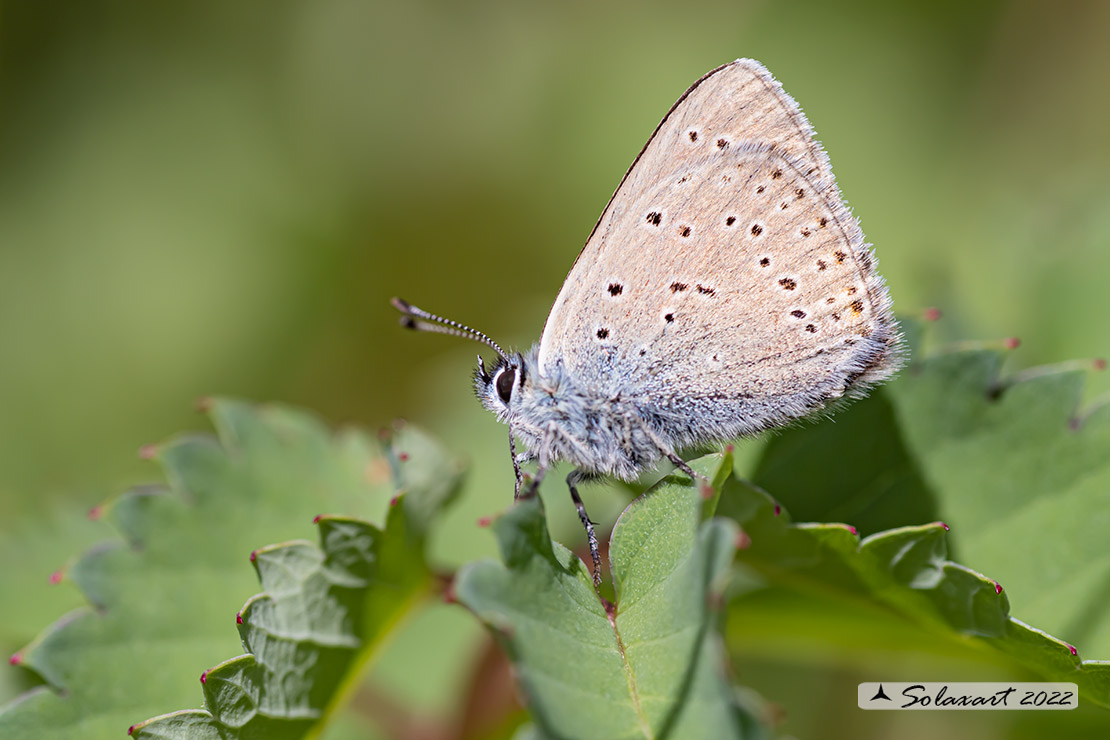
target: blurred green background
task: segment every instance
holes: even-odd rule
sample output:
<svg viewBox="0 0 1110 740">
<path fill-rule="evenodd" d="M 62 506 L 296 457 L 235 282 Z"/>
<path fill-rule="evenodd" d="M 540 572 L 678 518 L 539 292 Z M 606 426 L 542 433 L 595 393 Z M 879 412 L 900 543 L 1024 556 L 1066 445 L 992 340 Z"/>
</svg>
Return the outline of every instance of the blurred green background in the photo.
<svg viewBox="0 0 1110 740">
<path fill-rule="evenodd" d="M 838 181 L 875 247 L 901 314 L 938 306 L 945 314 L 933 332 L 942 341 L 1020 336 L 1016 367 L 1110 354 L 1110 93 L 1110 4 L 1102 2 L 588 2 L 220 2 L 158 3 L 88 1 L 64 3 L 0 2 L 0 537 L 6 557 L 33 540 L 63 563 L 89 535 L 76 521 L 80 511 L 159 472 L 134 454 L 142 444 L 205 425 L 191 410 L 196 397 L 216 393 L 307 405 L 331 421 L 377 426 L 398 415 L 420 422 L 474 462 L 471 485 L 437 540 L 437 556 L 447 565 L 494 551 L 491 539 L 472 520 L 503 506 L 512 482 L 503 431 L 473 400 L 469 381 L 476 345 L 401 332 L 387 300 L 392 294 L 478 327 L 506 344 L 530 345 L 571 263 L 624 171 L 670 104 L 705 71 L 742 55 L 762 60 L 804 108 L 829 152 Z M 481 632 L 450 610 L 428 614 L 398 642 L 382 668 L 393 691 L 435 712 L 452 704 L 481 640 Z M 26 572 L 28 600 L 52 615 L 79 601 L 77 594 L 47 592 L 47 570 Z M 931 716 L 921 735 L 977 736 L 1013 730 L 1000 719 L 952 726 Z M 835 666 L 767 667 L 823 687 L 848 682 Z M 848 733 L 879 737 L 892 727 L 837 706 Z M 830 706 L 790 706 L 792 731 L 821 728 Z M 0 648 L 16 650 L 48 621 L 5 623 Z M 571 507 L 557 504 L 553 512 L 567 539 L 577 536 Z M 594 518 L 612 521 L 620 502 L 599 495 Z M 431 675 L 403 668 L 431 653 L 440 657 Z M 1089 400 L 1110 387 L 1104 374 L 1090 376 Z"/>
</svg>

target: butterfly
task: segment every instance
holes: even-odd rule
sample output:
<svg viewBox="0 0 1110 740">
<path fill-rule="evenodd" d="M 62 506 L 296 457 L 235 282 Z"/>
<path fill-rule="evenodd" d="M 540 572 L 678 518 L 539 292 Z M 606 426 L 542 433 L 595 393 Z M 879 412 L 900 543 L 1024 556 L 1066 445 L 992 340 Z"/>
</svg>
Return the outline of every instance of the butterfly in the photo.
<svg viewBox="0 0 1110 740">
<path fill-rule="evenodd" d="M 828 409 L 833 402 L 859 396 L 897 371 L 905 356 L 889 294 L 857 221 L 842 201 L 826 156 L 799 107 L 759 61 L 741 59 L 715 69 L 696 81 L 667 113 L 625 175 L 582 249 L 553 305 L 538 343 L 526 352 L 507 352 L 485 334 L 393 298 L 407 328 L 457 335 L 482 342 L 498 354 L 491 367 L 479 356 L 474 381 L 479 400 L 508 428 L 518 498 L 534 495 L 548 470 L 559 460 L 575 465 L 566 482 L 588 536 L 595 586 L 602 581 L 596 534 L 577 489 L 581 483 L 599 475 L 631 480 L 665 458 L 693 478 L 699 478 L 678 453 L 688 447 L 737 439 Z M 523 485 L 522 463 L 537 463 L 531 482 Z"/>
</svg>

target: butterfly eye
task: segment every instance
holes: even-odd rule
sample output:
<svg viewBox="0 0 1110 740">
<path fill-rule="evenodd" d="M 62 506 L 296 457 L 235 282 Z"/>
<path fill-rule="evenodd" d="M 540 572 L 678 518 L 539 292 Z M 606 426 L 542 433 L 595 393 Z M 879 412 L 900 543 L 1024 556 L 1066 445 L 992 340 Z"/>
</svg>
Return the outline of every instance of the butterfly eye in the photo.
<svg viewBox="0 0 1110 740">
<path fill-rule="evenodd" d="M 516 375 L 515 369 L 511 371 L 508 368 L 498 374 L 495 381 L 497 392 L 501 400 L 507 405 L 509 404 Z"/>
</svg>

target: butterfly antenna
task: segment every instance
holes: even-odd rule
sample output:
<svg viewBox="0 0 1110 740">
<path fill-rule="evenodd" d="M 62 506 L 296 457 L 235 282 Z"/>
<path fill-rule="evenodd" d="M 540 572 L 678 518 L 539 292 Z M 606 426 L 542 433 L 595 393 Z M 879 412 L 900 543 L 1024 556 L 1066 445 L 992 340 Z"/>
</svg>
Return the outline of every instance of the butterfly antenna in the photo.
<svg viewBox="0 0 1110 740">
<path fill-rule="evenodd" d="M 392 305 L 403 314 L 400 325 L 412 330 L 439 333 L 471 339 L 485 344 L 495 350 L 500 357 L 508 361 L 508 357 L 501 347 L 487 335 L 460 323 L 436 315 L 418 308 L 399 298 L 395 297 L 391 299 Z"/>
</svg>

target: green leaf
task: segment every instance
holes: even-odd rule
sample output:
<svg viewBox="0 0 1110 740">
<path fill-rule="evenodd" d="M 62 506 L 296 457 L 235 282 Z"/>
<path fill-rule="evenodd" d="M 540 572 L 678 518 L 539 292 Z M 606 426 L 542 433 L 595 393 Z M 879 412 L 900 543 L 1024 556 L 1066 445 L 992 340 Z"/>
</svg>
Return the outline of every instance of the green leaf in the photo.
<svg viewBox="0 0 1110 740">
<path fill-rule="evenodd" d="M 368 659 L 388 631 L 428 589 L 431 579 L 423 558 L 423 537 L 413 537 L 404 506 L 395 506 L 389 514 L 385 531 L 355 519 L 328 517 L 319 519 L 321 547 L 305 542 L 293 542 L 260 549 L 252 557 L 265 591 L 249 600 L 240 613 L 239 633 L 248 654 L 226 661 L 203 674 L 205 710 L 185 710 L 154 718 L 131 728 L 135 738 L 300 738 L 314 730 L 340 700 L 359 666 Z"/>
<path fill-rule="evenodd" d="M 0 537 L 0 563 L 19 565 L 0 569 L 0 655 L 14 655 L 41 630 L 42 626 L 61 614 L 81 606 L 85 602 L 79 592 L 58 578 L 66 571 L 65 558 L 76 548 L 86 548 L 103 539 L 107 527 L 97 519 L 99 509 L 88 512 L 70 503 L 52 505 L 37 517 L 21 517 L 10 523 L 12 531 Z M 28 671 L 0 668 L 0 706 L 27 690 L 36 682 L 36 677 Z"/>
<path fill-rule="evenodd" d="M 268 618 L 295 615 L 326 627 L 306 605 L 350 580 L 334 558 L 355 556 L 346 566 L 357 571 L 359 558 L 375 556 L 372 597 L 357 589 L 344 595 L 348 616 L 361 615 L 359 625 L 347 625 L 366 643 L 327 658 L 352 666 L 367 657 L 375 636 L 403 611 L 403 604 L 430 584 L 420 545 L 429 517 L 451 497 L 459 478 L 460 467 L 420 432 L 405 426 L 381 442 L 352 431 L 335 436 L 314 418 L 279 406 L 258 407 L 234 401 L 215 401 L 210 410 L 220 438 L 186 437 L 153 450 L 171 485 L 132 490 L 104 511 L 120 538 L 89 551 L 67 572 L 91 604 L 59 621 L 21 652 L 22 662 L 50 685 L 28 693 L 0 711 L 0 738 L 117 738 L 135 721 L 198 702 L 196 678 L 207 670 L 205 690 L 215 709 L 228 713 L 227 693 L 212 692 L 247 661 L 211 667 L 243 649 L 231 628 L 237 606 L 257 588 L 249 570 L 240 565 L 256 543 L 287 540 L 303 532 L 310 519 L 331 508 L 382 522 L 398 489 L 404 494 L 390 514 L 388 543 L 365 525 L 352 525 L 358 547 L 340 548 L 343 519 L 322 518 L 323 551 L 300 542 L 267 551 L 259 568 L 270 597 L 252 601 L 241 629 L 243 639 L 270 663 L 239 674 L 260 679 L 239 696 L 266 699 L 266 709 L 282 703 L 265 679 L 305 670 L 296 640 L 267 642 Z M 305 566 L 316 558 L 318 571 L 303 571 L 308 580 L 295 586 L 272 568 L 280 562 Z M 189 713 L 161 726 L 158 732 L 178 733 L 191 726 L 203 738 L 204 717 Z M 313 694 L 312 718 L 328 707 L 332 698 Z M 324 693 L 341 691 L 347 674 L 339 674 Z M 297 594 L 295 587 L 321 591 Z"/>
<path fill-rule="evenodd" d="M 812 595 L 811 615 L 825 615 L 813 605 L 833 594 L 841 600 L 855 598 L 881 605 L 926 629 L 927 640 L 966 642 L 966 635 L 978 638 L 982 647 L 991 647 L 1039 674 L 1045 680 L 1075 682 L 1085 698 L 1110 707 L 1110 662 L 1080 661 L 1068 644 L 1011 617 L 1009 601 L 995 581 L 947 559 L 945 525 L 939 523 L 894 529 L 859 540 L 855 533 L 842 524 L 791 524 L 788 515 L 767 494 L 735 482 L 725 493 L 744 512 L 739 519 L 751 543 L 741 556 L 742 563 L 758 568 L 773 584 Z M 752 616 L 741 599 L 730 612 L 729 635 L 743 634 Z M 871 623 L 861 618 L 854 628 L 867 629 Z M 798 611 L 797 603 L 787 608 Z"/>
<path fill-rule="evenodd" d="M 774 503 L 750 490 L 725 494 L 723 507 L 739 520 L 753 543 L 740 559 L 758 568 L 771 584 L 811 595 L 819 603 L 837 593 L 839 598 L 875 600 L 930 631 L 933 640 L 966 645 L 966 635 L 975 635 L 978 650 L 989 650 L 1045 679 L 1077 682 L 1086 700 L 1110 706 L 1110 662 L 1079 659 L 1073 644 L 1091 656 L 1110 657 L 1110 610 L 1106 609 L 1110 556 L 1105 537 L 1110 523 L 1110 407 L 1100 406 L 1084 416 L 1077 411 L 1083 374 L 1073 369 L 1031 371 L 1009 380 L 999 380 L 1000 352 L 968 349 L 918 359 L 891 385 L 837 416 L 834 423 L 788 430 L 768 443 L 752 475 L 754 482 L 806 518 L 847 521 L 874 535 L 858 543 L 842 525 L 790 525 L 773 515 Z M 854 627 L 862 632 L 875 629 L 867 618 Z M 750 628 L 751 611 L 736 620 Z M 943 519 L 953 531 L 928 522 Z M 731 614 L 745 614 L 743 600 Z M 959 564 L 947 559 L 950 545 Z"/>
<path fill-rule="evenodd" d="M 942 516 L 951 525 L 960 560 L 999 579 L 1022 616 L 1093 653 L 1110 656 L 1110 615 L 1106 585 L 1110 580 L 1110 553 L 1106 536 L 1110 528 L 1110 406 L 1104 404 L 1084 414 L 1077 409 L 1082 392 L 1083 372 L 1046 369 L 1006 381 L 999 381 L 997 353 L 975 352 L 938 356 L 891 393 L 908 443 L 937 496 Z M 952 395 L 966 403 L 963 414 L 924 414 L 924 410 Z"/>
<path fill-rule="evenodd" d="M 496 633 L 514 663 L 530 709 L 543 736 L 581 740 L 635 738 L 740 738 L 754 725 L 722 675 L 721 654 L 714 627 L 714 606 L 720 603 L 738 532 L 733 523 L 716 518 L 702 523 L 704 502 L 696 486 L 671 476 L 631 504 L 618 521 L 611 538 L 610 557 L 616 588 L 615 605 L 604 604 L 594 591 L 588 569 L 579 558 L 550 539 L 539 499 L 520 502 L 493 524 L 505 565 L 486 561 L 465 566 L 456 584 L 458 598 Z M 690 464 L 709 476 L 718 489 L 732 467 L 729 455 L 711 455 Z"/>
</svg>

